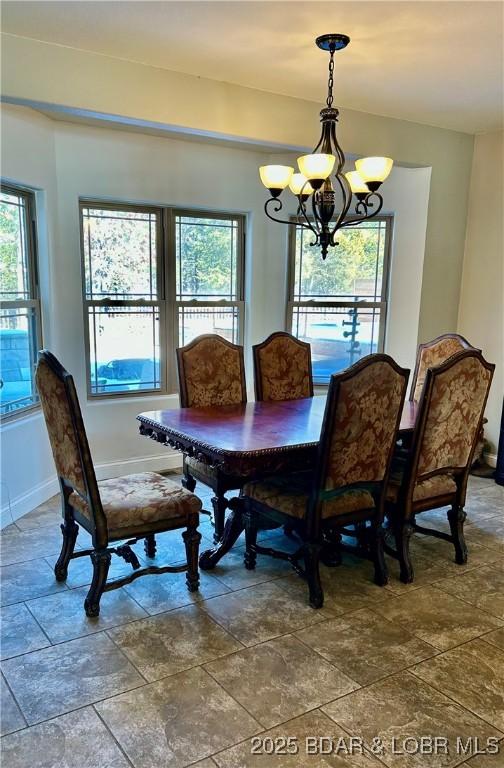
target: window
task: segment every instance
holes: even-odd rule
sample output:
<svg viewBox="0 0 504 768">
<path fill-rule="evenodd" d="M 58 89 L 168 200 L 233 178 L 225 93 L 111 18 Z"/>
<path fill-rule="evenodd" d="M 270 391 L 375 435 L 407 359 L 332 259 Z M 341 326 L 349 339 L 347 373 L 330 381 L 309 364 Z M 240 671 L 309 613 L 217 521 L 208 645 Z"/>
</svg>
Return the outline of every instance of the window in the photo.
<svg viewBox="0 0 504 768">
<path fill-rule="evenodd" d="M 91 396 L 149 392 L 176 392 L 175 347 L 184 345 L 202 333 L 217 333 L 236 343 L 241 340 L 243 327 L 243 217 L 218 213 L 200 213 L 163 208 L 82 202 L 81 209 L 83 269 L 88 358 L 88 391 Z"/>
<path fill-rule="evenodd" d="M 383 216 L 342 230 L 338 233 L 339 247 L 330 249 L 327 259 L 323 261 L 317 248 L 311 246 L 312 234 L 298 226 L 292 227 L 290 243 L 290 269 L 288 315 L 288 326 L 294 335 L 311 344 L 314 382 L 318 384 L 327 384 L 331 374 L 347 367 L 365 355 L 383 350 L 387 305 L 387 283 L 392 217 Z"/>
<path fill-rule="evenodd" d="M 24 413 L 38 405 L 38 399 L 34 379 L 37 351 L 41 346 L 41 321 L 36 262 L 35 198 L 33 192 L 2 184 L 0 195 L 0 296 L 2 303 L 0 314 L 0 411 L 3 419 Z"/>
</svg>

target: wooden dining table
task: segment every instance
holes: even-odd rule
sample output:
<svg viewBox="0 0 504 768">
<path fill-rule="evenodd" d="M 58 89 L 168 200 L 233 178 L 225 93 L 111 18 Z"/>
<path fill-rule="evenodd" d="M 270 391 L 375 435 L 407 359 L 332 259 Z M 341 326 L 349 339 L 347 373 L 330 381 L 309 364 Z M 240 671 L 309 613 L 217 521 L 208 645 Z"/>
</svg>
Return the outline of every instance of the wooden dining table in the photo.
<svg viewBox="0 0 504 768">
<path fill-rule="evenodd" d="M 289 401 L 253 402 L 233 405 L 151 411 L 138 414 L 141 434 L 195 458 L 207 465 L 246 482 L 273 474 L 314 469 L 326 401 L 325 395 Z M 202 552 L 199 566 L 204 570 L 211 569 L 232 547 L 243 530 L 241 506 L 237 497 L 228 501 L 231 512 L 228 516 L 222 537 L 215 548 Z M 414 430 L 417 414 L 417 402 L 405 401 L 400 424 L 400 437 L 405 438 Z"/>
</svg>

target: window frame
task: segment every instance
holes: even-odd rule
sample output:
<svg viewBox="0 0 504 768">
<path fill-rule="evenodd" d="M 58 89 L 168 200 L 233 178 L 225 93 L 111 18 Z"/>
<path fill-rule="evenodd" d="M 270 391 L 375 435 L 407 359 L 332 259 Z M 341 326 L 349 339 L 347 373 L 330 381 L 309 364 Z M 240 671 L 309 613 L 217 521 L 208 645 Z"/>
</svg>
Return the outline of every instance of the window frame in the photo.
<svg viewBox="0 0 504 768">
<path fill-rule="evenodd" d="M 245 313 L 244 291 L 245 261 L 245 214 L 232 212 L 206 210 L 105 200 L 82 197 L 79 201 L 79 217 L 85 349 L 86 375 L 86 388 L 88 401 L 173 395 L 178 393 L 176 361 L 176 350 L 179 345 L 179 307 L 200 307 L 238 306 L 238 343 L 243 344 Z M 150 213 L 158 216 L 158 228 L 156 241 L 157 255 L 157 299 L 118 300 L 106 298 L 98 300 L 88 299 L 86 295 L 86 278 L 83 215 L 85 207 L 105 210 Z M 160 388 L 94 393 L 91 388 L 91 355 L 89 323 L 89 306 L 120 306 L 159 307 Z M 176 216 L 230 220 L 237 221 L 236 293 L 239 299 L 231 301 L 226 299 L 213 301 L 201 300 L 177 301 L 176 226 Z"/>
<path fill-rule="evenodd" d="M 1 192 L 7 194 L 25 199 L 26 233 L 26 259 L 30 299 L 1 299 L 2 309 L 22 309 L 33 310 L 35 321 L 35 337 L 36 353 L 43 347 L 42 316 L 39 280 L 38 257 L 38 244 L 36 210 L 36 191 L 28 187 L 14 183 L 0 180 Z M 32 374 L 32 386 L 35 393 L 36 401 L 26 406 L 22 406 L 9 413 L 0 414 L 0 423 L 4 424 L 30 415 L 41 410 L 40 402 L 35 384 L 35 358 Z"/>
<path fill-rule="evenodd" d="M 379 332 L 376 349 L 377 353 L 383 352 L 385 341 L 390 289 L 391 255 L 391 245 L 393 237 L 394 221 L 394 214 L 379 214 L 371 221 L 384 221 L 386 225 L 384 249 L 383 270 L 380 299 L 373 301 L 345 301 L 312 299 L 303 301 L 295 299 L 294 295 L 296 264 L 296 233 L 298 229 L 295 225 L 290 227 L 288 246 L 287 300 L 286 305 L 286 328 L 289 333 L 293 333 L 293 326 L 294 308 L 303 307 L 310 309 L 373 309 L 379 309 L 380 313 Z M 327 388 L 330 380 L 317 383 L 314 379 L 314 386 Z M 300 223 L 299 217 L 291 216 L 290 220 L 293 224 Z"/>
</svg>

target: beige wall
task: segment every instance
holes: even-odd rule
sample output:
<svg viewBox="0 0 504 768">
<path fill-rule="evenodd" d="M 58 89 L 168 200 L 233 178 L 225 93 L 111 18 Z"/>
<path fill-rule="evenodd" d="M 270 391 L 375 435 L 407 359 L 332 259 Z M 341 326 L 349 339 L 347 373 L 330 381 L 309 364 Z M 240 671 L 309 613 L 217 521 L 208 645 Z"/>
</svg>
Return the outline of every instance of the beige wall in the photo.
<svg viewBox="0 0 504 768">
<path fill-rule="evenodd" d="M 500 420 L 504 391 L 504 223 L 503 173 L 504 165 L 504 132 L 476 136 L 469 199 L 468 221 L 458 322 L 459 331 L 474 345 L 482 348 L 486 359 L 497 364 L 486 413 L 489 420 L 486 430 L 486 435 L 491 444 L 491 453 L 495 454 L 498 442 Z"/>
<path fill-rule="evenodd" d="M 118 121 L 163 126 L 194 134 L 205 133 L 256 145 L 261 142 L 267 147 L 290 147 L 310 149 L 316 142 L 319 133 L 318 114 L 319 104 L 183 74 L 14 36 L 2 35 L 2 97 L 17 101 L 35 102 L 114 117 Z M 456 328 L 465 237 L 467 202 L 474 137 L 465 134 L 349 110 L 342 110 L 339 134 L 346 154 L 364 155 L 375 154 L 392 156 L 398 164 L 432 168 L 419 332 L 419 341 Z"/>
</svg>

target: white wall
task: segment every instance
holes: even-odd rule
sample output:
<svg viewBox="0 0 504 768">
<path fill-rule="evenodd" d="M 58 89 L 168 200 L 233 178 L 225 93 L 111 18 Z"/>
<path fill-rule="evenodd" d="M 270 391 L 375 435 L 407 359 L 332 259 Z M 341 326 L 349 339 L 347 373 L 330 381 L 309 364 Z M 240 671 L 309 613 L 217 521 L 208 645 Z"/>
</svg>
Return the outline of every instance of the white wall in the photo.
<svg viewBox="0 0 504 768">
<path fill-rule="evenodd" d="M 5 180 L 16 181 L 37 190 L 36 199 L 41 291 L 43 295 L 44 335 L 50 338 L 53 330 L 52 317 L 50 310 L 54 293 L 52 282 L 53 277 L 51 256 L 54 252 L 55 214 L 57 204 L 56 191 L 55 145 L 52 121 L 30 110 L 10 108 L 2 112 L 1 128 L 2 132 L 1 162 L 2 176 Z M 42 414 L 38 413 L 20 421 L 11 422 L 2 427 L 1 452 L 1 486 L 2 524 L 10 522 L 11 514 L 16 517 L 45 500 L 54 490 L 54 467 Z"/>
<path fill-rule="evenodd" d="M 51 189 L 50 227 L 58 234 L 43 262 L 50 265 L 50 288 L 44 308 L 46 322 L 44 342 L 75 376 L 93 456 L 100 477 L 178 465 L 181 457 L 139 436 L 135 417 L 137 412 L 178 406 L 177 395 L 87 402 L 86 395 L 78 200 L 79 196 L 241 212 L 247 214 L 246 294 L 246 341 L 249 389 L 252 397 L 250 346 L 285 325 L 287 229 L 268 221 L 262 210 L 266 194 L 258 178 L 258 166 L 268 158 L 259 152 L 46 120 L 29 109 L 5 106 L 3 127 L 4 169 L 12 180 Z M 396 168 L 387 186 L 386 209 L 396 214 L 387 350 L 405 365 L 412 365 L 418 331 L 430 170 Z M 40 435 L 41 417 L 34 417 L 40 433 L 24 419 L 9 425 L 3 434 L 3 474 L 15 517 L 42 501 L 39 485 L 46 490 L 46 497 L 55 491 L 55 485 L 47 482 L 54 474 L 46 439 Z M 22 138 L 43 153 L 53 172 L 37 181 L 28 167 L 34 155 L 24 153 L 18 141 Z M 52 136 L 51 152 L 38 145 L 40 132 L 45 141 Z M 22 448 L 25 441 L 31 445 L 27 455 Z M 24 455 L 23 466 L 19 467 L 19 455 Z"/>
<path fill-rule="evenodd" d="M 458 322 L 458 330 L 474 345 L 482 348 L 486 359 L 496 364 L 493 383 L 489 397 L 486 414 L 489 422 L 484 431 L 490 443 L 490 458 L 494 459 L 498 444 L 501 413 L 504 393 L 504 256 L 503 215 L 504 207 L 503 184 L 504 154 L 504 132 L 476 136 L 470 189 L 468 221 Z"/>
</svg>

